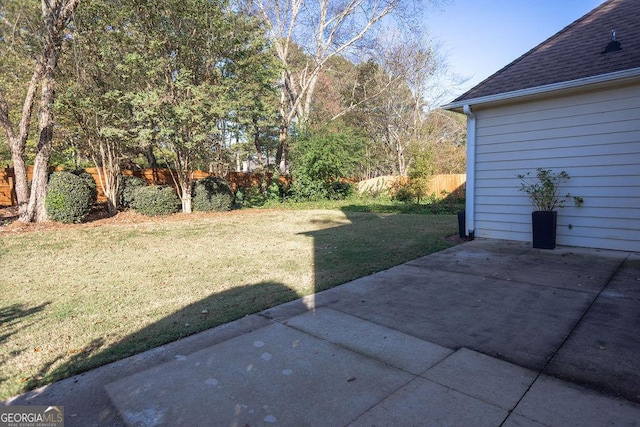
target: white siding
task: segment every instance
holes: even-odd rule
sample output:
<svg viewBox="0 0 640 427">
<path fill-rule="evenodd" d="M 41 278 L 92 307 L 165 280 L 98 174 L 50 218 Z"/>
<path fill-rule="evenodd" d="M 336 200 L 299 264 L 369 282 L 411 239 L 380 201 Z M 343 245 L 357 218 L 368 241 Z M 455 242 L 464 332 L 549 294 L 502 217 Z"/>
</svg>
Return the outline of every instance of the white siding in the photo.
<svg viewBox="0 0 640 427">
<path fill-rule="evenodd" d="M 520 182 L 516 175 L 534 171 L 539 167 L 556 171 L 566 170 L 572 178 L 559 190 L 563 194 L 569 193 L 584 197 L 584 206 L 575 208 L 572 203 L 558 212 L 557 244 L 564 245 L 640 251 L 640 84 L 636 85 L 546 99 L 476 111 L 477 123 L 476 156 L 476 212 L 475 233 L 476 237 L 531 241 L 530 202 L 526 195 L 518 191 Z"/>
</svg>

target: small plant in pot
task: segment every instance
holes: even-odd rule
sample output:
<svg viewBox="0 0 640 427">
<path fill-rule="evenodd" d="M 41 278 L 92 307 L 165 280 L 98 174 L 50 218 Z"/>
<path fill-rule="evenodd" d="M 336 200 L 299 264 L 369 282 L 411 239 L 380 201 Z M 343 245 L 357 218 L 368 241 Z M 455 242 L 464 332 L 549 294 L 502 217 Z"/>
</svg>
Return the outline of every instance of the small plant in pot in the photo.
<svg viewBox="0 0 640 427">
<path fill-rule="evenodd" d="M 554 249 L 556 244 L 556 235 L 557 213 L 556 208 L 564 207 L 568 200 L 572 197 L 569 193 L 565 195 L 559 195 L 559 186 L 570 179 L 569 174 L 565 171 L 555 173 L 549 169 L 538 168 L 534 177 L 530 173 L 517 175 L 521 182 L 519 191 L 526 193 L 529 197 L 534 207 L 532 214 L 533 244 L 533 248 L 550 249 Z M 574 204 L 579 207 L 583 202 L 583 197 L 573 196 Z"/>
</svg>

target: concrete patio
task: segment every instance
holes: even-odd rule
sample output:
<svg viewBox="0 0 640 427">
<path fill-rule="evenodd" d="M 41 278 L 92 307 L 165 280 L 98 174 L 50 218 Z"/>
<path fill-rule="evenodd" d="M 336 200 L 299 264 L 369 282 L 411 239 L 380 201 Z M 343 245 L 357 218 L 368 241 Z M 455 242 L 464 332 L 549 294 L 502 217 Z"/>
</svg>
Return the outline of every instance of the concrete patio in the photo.
<svg viewBox="0 0 640 427">
<path fill-rule="evenodd" d="M 12 405 L 64 405 L 67 426 L 157 426 L 248 426 L 267 425 L 298 426 L 394 426 L 398 425 L 559 426 L 640 425 L 640 253 L 562 247 L 552 251 L 531 249 L 529 244 L 501 241 L 476 240 L 266 311 L 5 401 Z"/>
</svg>

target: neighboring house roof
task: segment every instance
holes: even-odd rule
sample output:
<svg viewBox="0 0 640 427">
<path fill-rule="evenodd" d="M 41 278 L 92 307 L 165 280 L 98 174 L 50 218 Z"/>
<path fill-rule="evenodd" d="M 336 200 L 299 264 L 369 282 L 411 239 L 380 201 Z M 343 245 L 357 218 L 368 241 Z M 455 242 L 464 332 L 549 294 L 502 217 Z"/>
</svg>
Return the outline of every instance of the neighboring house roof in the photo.
<svg viewBox="0 0 640 427">
<path fill-rule="evenodd" d="M 469 100 L 581 79 L 638 68 L 640 67 L 640 0 L 609 0 L 601 5 L 506 66 L 453 101 L 450 106 L 458 106 Z M 615 31 L 615 41 L 612 41 L 612 31 Z"/>
</svg>

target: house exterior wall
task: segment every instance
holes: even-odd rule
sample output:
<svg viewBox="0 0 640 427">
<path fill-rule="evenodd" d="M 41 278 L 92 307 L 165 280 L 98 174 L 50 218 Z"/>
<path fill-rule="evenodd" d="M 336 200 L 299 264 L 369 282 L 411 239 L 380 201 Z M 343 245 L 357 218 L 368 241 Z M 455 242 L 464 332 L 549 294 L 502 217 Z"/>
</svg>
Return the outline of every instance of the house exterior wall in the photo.
<svg viewBox="0 0 640 427">
<path fill-rule="evenodd" d="M 558 211 L 557 244 L 562 245 L 640 251 L 640 82 L 629 86 L 596 90 L 485 109 L 476 109 L 475 237 L 531 241 L 531 204 L 526 194 L 518 191 L 520 181 L 516 175 L 534 171 L 539 167 L 557 172 L 564 170 L 572 177 L 560 190 L 561 195 L 568 193 L 585 198 L 583 206 L 575 207 L 572 201 Z"/>
</svg>

